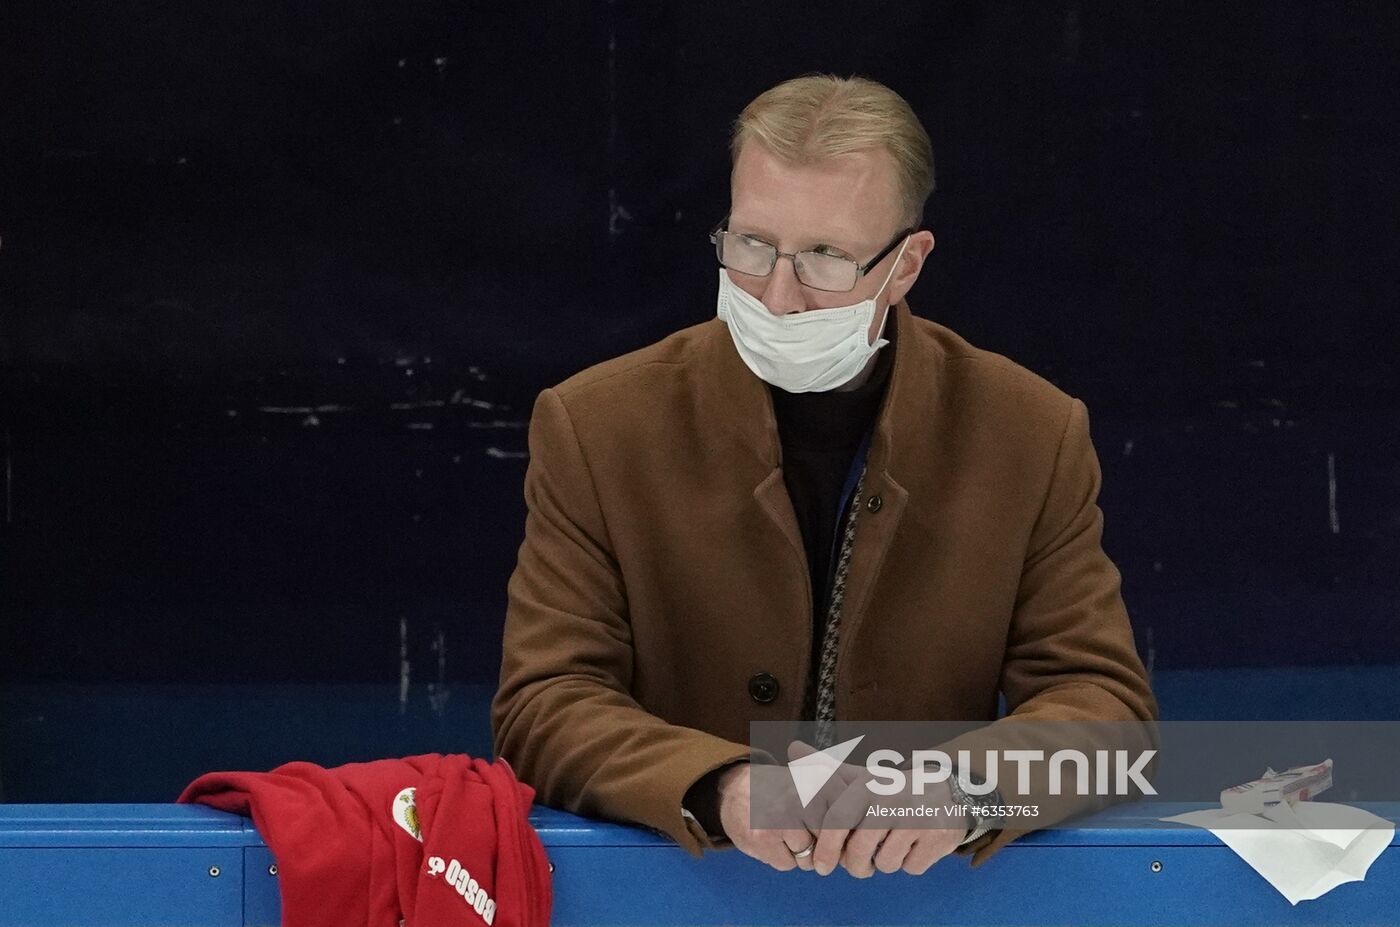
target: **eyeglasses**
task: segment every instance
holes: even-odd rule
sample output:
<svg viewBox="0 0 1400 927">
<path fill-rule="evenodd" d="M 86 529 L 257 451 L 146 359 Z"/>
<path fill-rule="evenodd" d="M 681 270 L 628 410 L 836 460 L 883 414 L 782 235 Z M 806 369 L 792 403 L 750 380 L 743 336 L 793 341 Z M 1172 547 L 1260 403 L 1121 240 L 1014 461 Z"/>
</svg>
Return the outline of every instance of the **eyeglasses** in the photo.
<svg viewBox="0 0 1400 927">
<path fill-rule="evenodd" d="M 728 220 L 728 216 L 710 233 L 710 241 L 715 244 L 717 257 L 722 267 L 748 275 L 762 277 L 770 274 L 780 256 L 789 258 L 793 263 L 795 275 L 803 285 L 819 290 L 843 293 L 854 288 L 860 278 L 898 246 L 915 229 L 905 228 L 873 258 L 863 265 L 845 257 L 818 250 L 806 250 L 793 253 L 781 252 L 773 244 L 752 236 L 730 231 L 724 228 Z"/>
</svg>

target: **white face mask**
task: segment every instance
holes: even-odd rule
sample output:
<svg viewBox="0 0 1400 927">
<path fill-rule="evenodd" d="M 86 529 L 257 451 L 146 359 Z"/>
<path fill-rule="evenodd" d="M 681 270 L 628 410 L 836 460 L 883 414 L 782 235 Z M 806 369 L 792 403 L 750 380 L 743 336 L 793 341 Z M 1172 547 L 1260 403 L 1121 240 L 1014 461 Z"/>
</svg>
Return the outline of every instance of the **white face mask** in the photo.
<svg viewBox="0 0 1400 927">
<path fill-rule="evenodd" d="M 898 265 L 908 241 L 907 235 L 883 283 L 874 296 L 851 306 L 807 310 L 777 317 L 757 298 L 734 284 L 723 266 L 719 270 L 718 317 L 726 323 L 737 350 L 749 369 L 763 381 L 793 393 L 829 391 L 851 381 L 879 349 L 890 343 L 877 335 L 874 345 L 868 342 L 868 334 L 877 309 L 877 302 Z M 888 310 L 880 326 L 881 333 L 888 318 Z"/>
</svg>

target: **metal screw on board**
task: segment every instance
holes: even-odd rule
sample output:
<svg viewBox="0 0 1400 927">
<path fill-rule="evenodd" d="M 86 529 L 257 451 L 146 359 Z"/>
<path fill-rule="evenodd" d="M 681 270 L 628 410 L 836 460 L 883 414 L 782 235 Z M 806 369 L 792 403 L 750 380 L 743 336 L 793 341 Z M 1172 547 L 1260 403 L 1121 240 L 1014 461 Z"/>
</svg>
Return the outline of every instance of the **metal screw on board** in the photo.
<svg viewBox="0 0 1400 927">
<path fill-rule="evenodd" d="M 275 863 L 268 866 L 268 874 L 274 877 L 278 875 L 278 868 Z"/>
<path fill-rule="evenodd" d="M 209 876 L 215 878 L 219 877 L 221 871 L 218 866 L 211 866 L 208 871 Z"/>
<path fill-rule="evenodd" d="M 1163 865 L 1160 861 L 1154 860 L 1151 864 L 1150 868 L 1153 873 L 1159 873 L 1163 870 Z"/>
</svg>

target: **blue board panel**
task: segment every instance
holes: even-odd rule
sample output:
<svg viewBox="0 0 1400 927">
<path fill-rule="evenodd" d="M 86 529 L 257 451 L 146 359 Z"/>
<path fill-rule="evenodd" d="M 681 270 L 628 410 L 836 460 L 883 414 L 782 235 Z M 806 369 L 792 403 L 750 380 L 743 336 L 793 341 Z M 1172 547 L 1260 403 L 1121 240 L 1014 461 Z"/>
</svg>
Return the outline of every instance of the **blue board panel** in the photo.
<svg viewBox="0 0 1400 927">
<path fill-rule="evenodd" d="M 883 875 L 860 881 L 839 870 L 826 878 L 798 871 L 779 873 L 731 849 L 696 860 L 654 832 L 536 807 L 530 816 L 554 867 L 554 925 L 568 925 L 857 924 L 1144 925 L 1393 924 L 1400 909 L 1400 851 L 1396 839 L 1374 864 L 1364 883 L 1345 884 L 1320 899 L 1292 906 L 1209 832 L 1164 824 L 1156 819 L 1188 807 L 1160 804 L 1115 807 L 1072 828 L 1039 832 L 1015 842 L 975 871 L 964 857 L 945 859 L 923 876 Z M 198 806 L 23 806 L 0 806 L 0 927 L 61 925 L 236 925 L 274 927 L 280 923 L 280 896 L 274 858 L 247 820 Z M 1367 808 L 1394 821 L 1400 805 L 1375 803 Z"/>
<path fill-rule="evenodd" d="M 54 847 L 32 848 L 0 847 L 0 923 L 7 927 L 238 927 L 243 924 L 243 886 L 242 851 L 234 847 Z M 129 844 L 139 844 L 139 835 L 132 834 Z"/>
<path fill-rule="evenodd" d="M 828 877 L 797 871 L 781 874 L 734 852 L 694 861 L 677 849 L 628 847 L 601 852 L 581 847 L 554 848 L 549 852 L 555 871 L 554 925 L 817 924 L 909 925 L 913 924 L 1016 925 L 1073 924 L 1193 925 L 1394 923 L 1400 908 L 1400 857 L 1393 849 L 1378 861 L 1364 884 L 1342 886 L 1320 900 L 1293 907 L 1225 846 L 1110 847 L 1029 845 L 1011 846 L 977 871 L 961 859 L 944 860 L 919 878 L 899 873 L 859 881 L 838 870 Z"/>
<path fill-rule="evenodd" d="M 281 923 L 281 910 L 279 886 L 275 861 L 270 851 L 265 846 L 251 846 L 244 849 L 244 861 L 245 873 L 243 923 L 244 927 L 278 927 Z"/>
</svg>

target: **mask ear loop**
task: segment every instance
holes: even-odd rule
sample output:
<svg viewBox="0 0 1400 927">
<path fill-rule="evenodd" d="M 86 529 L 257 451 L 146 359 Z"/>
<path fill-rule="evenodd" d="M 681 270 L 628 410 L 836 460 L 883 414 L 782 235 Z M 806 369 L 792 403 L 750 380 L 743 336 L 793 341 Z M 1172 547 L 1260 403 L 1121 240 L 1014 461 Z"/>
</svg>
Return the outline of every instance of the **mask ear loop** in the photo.
<svg viewBox="0 0 1400 927">
<path fill-rule="evenodd" d="M 877 303 L 879 298 L 892 278 L 894 272 L 898 266 L 911 235 L 907 235 L 903 241 L 885 280 L 873 298 Z M 879 341 L 888 322 L 891 304 L 887 303 L 886 309 L 882 318 L 880 327 L 870 345 Z"/>
</svg>

